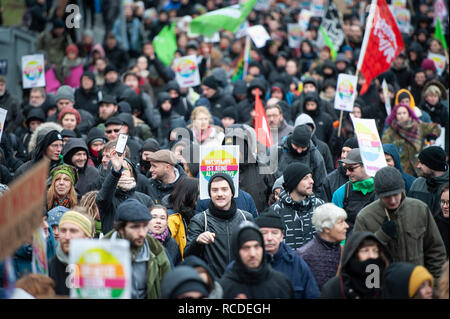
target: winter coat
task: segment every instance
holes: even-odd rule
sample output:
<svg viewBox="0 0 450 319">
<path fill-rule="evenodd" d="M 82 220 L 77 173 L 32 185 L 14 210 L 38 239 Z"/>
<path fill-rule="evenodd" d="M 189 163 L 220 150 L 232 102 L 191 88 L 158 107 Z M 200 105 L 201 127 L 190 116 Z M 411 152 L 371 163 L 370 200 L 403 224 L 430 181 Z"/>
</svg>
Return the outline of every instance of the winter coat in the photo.
<svg viewBox="0 0 450 319">
<path fill-rule="evenodd" d="M 176 242 L 180 253 L 181 259 L 183 259 L 183 255 L 186 244 L 186 240 L 187 230 L 188 226 L 181 213 L 176 213 L 172 211 L 171 212 L 168 217 L 168 227 L 170 231 L 172 237 Z"/>
<path fill-rule="evenodd" d="M 45 31 L 40 34 L 37 40 L 36 45 L 36 51 L 45 51 L 47 54 L 47 61 L 52 64 L 58 67 L 61 66 L 64 56 L 66 47 L 72 43 L 71 37 L 64 32 L 63 35 L 56 37 L 53 35 L 53 31 Z"/>
<path fill-rule="evenodd" d="M 81 122 L 77 125 L 76 130 L 81 134 L 88 134 L 89 130 L 95 125 L 95 120 L 94 116 L 87 111 L 82 109 L 78 109 L 81 118 Z M 47 118 L 47 122 L 53 122 L 57 123 L 58 122 L 58 118 L 59 112 L 56 113 Z"/>
<path fill-rule="evenodd" d="M 171 92 L 169 91 L 174 90 L 178 93 L 178 97 L 174 99 L 172 97 L 171 101 L 172 105 L 172 109 L 177 113 L 183 116 L 184 116 L 185 120 L 191 119 L 190 118 L 193 107 L 191 103 L 189 102 L 187 98 L 181 95 L 180 88 L 178 84 L 175 80 L 170 80 L 172 81 L 169 81 L 166 87 L 166 92 Z"/>
<path fill-rule="evenodd" d="M 314 237 L 316 230 L 311 220 L 314 209 L 324 204 L 324 201 L 312 194 L 303 200 L 299 202 L 294 201 L 288 192 L 282 190 L 279 196 L 279 200 L 275 204 L 271 206 L 281 217 L 285 225 L 285 233 L 284 242 L 292 248 L 297 249 L 305 244 Z"/>
<path fill-rule="evenodd" d="M 260 234 L 261 238 L 261 242 L 264 242 L 262 234 L 258 230 L 257 226 L 252 223 L 244 223 L 237 227 L 232 237 L 232 254 L 235 261 L 231 267 L 227 270 L 219 281 L 223 289 L 223 297 L 226 299 L 232 299 L 240 294 L 244 294 L 249 299 L 269 299 L 273 298 L 288 299 L 294 298 L 294 291 L 291 283 L 288 277 L 280 272 L 273 269 L 268 261 L 268 257 L 265 253 L 261 264 L 257 269 L 250 269 L 243 264 L 240 258 L 238 241 L 239 235 L 245 228 L 252 228 Z M 265 252 L 264 245 L 262 250 Z"/>
<path fill-rule="evenodd" d="M 407 194 L 409 194 L 409 190 L 411 186 L 416 179 L 414 176 L 405 173 L 401 165 L 399 152 L 396 146 L 392 144 L 383 144 L 383 149 L 384 153 L 388 154 L 393 157 L 395 165 L 395 169 L 396 167 L 402 175 L 403 179 L 405 182 L 405 189 Z"/>
<path fill-rule="evenodd" d="M 331 202 L 332 198 L 334 192 L 343 185 L 349 180 L 344 169 L 340 164 L 335 170 L 328 174 L 324 181 L 322 185 L 321 195 L 322 197 L 321 198 L 326 202 Z"/>
<path fill-rule="evenodd" d="M 336 276 L 339 265 L 342 247 L 339 242 L 329 242 L 321 238 L 318 233 L 314 238 L 302 247 L 296 250 L 297 254 L 301 256 L 308 265 L 311 271 L 314 276 L 319 289 L 320 291 L 327 281 Z"/>
<path fill-rule="evenodd" d="M 261 90 L 262 94 L 261 100 L 264 105 L 264 98 L 266 94 L 267 89 L 265 81 L 261 78 L 254 78 L 249 84 L 247 88 L 247 98 L 237 104 L 236 108 L 238 113 L 238 118 L 237 123 L 245 123 L 249 122 L 251 118 L 250 113 L 255 107 L 255 96 L 251 92 L 253 89 L 258 88 Z"/>
<path fill-rule="evenodd" d="M 442 176 L 438 177 L 427 178 L 421 177 L 417 178 L 412 184 L 408 194 L 409 197 L 415 198 L 420 200 L 426 204 L 432 213 L 432 214 L 436 214 L 440 209 L 440 200 L 441 196 L 439 190 L 444 183 L 449 182 L 449 169 L 447 168 L 446 172 Z"/>
<path fill-rule="evenodd" d="M 6 89 L 4 94 L 0 98 L 0 104 L 1 108 L 7 110 L 6 118 L 5 122 L 6 132 L 11 133 L 15 131 L 19 127 L 20 127 L 24 119 L 21 108 L 19 100 L 14 96 Z"/>
<path fill-rule="evenodd" d="M 164 184 L 159 180 L 155 180 L 150 177 L 149 182 L 147 185 L 147 190 L 148 188 L 147 194 L 154 194 L 153 198 L 156 204 L 168 205 L 168 198 L 170 194 L 179 180 L 185 176 L 185 172 L 180 164 L 177 164 L 174 168 L 177 172 L 178 176 L 174 182 L 170 184 Z"/>
<path fill-rule="evenodd" d="M 67 277 L 71 274 L 66 271 L 68 264 L 61 262 L 55 254 L 49 261 L 48 265 L 48 269 L 49 277 L 54 280 L 55 284 L 55 291 L 56 295 L 63 296 L 70 296 L 70 290 L 66 284 Z"/>
<path fill-rule="evenodd" d="M 129 198 L 134 198 L 138 200 L 147 207 L 150 207 L 156 203 L 151 197 L 134 189 L 127 191 L 122 190 L 117 187 L 118 182 L 122 172 L 115 172 L 112 168 L 108 173 L 98 194 L 96 199 L 96 203 L 100 213 L 102 228 L 102 233 L 106 234 L 114 228 L 114 223 L 118 206 L 124 201 Z M 135 177 L 138 174 L 134 174 Z"/>
<path fill-rule="evenodd" d="M 291 133 L 293 132 L 294 128 L 293 126 L 288 124 L 285 119 L 283 121 L 278 129 L 278 138 L 277 143 L 278 145 L 282 144 L 283 139 Z"/>
<path fill-rule="evenodd" d="M 181 262 L 182 258 L 181 252 L 177 242 L 171 235 L 169 229 L 169 234 L 166 238 L 164 242 L 162 243 L 166 250 L 172 260 L 174 266 L 176 266 Z"/>
<path fill-rule="evenodd" d="M 75 100 L 75 107 L 78 109 L 82 109 L 87 111 L 94 117 L 98 115 L 98 101 L 100 101 L 102 97 L 102 94 L 96 86 L 95 75 L 90 72 L 86 72 L 81 76 L 87 76 L 94 81 L 94 87 L 87 92 L 81 85 L 78 89 L 76 89 L 74 94 Z"/>
<path fill-rule="evenodd" d="M 315 124 L 315 129 L 314 133 L 317 138 L 321 140 L 327 144 L 329 144 L 334 130 L 332 117 L 327 113 L 320 109 L 319 97 L 316 94 L 315 101 L 317 105 L 317 109 L 314 111 L 306 111 L 306 102 L 304 102 L 303 107 L 303 113 L 309 115 L 313 120 Z"/>
<path fill-rule="evenodd" d="M 252 214 L 253 217 L 256 218 L 258 217 L 258 211 L 255 205 L 255 203 L 253 198 L 249 193 L 245 191 L 240 188 L 238 192 L 238 197 L 234 198 L 235 201 L 238 208 L 244 211 L 247 211 Z M 196 208 L 196 212 L 199 213 L 204 211 L 209 208 L 208 207 L 210 200 L 211 199 L 206 199 L 202 200 L 200 198 L 197 202 Z"/>
<path fill-rule="evenodd" d="M 407 88 L 412 84 L 413 80 L 413 75 L 410 69 L 405 65 L 398 69 L 394 67 L 391 68 L 392 71 L 396 76 L 400 88 Z"/>
<path fill-rule="evenodd" d="M 304 113 L 304 107 L 303 109 L 305 93 L 303 92 L 296 98 L 295 98 L 292 104 L 291 111 L 291 119 L 294 120 L 300 115 Z M 332 104 L 325 100 L 321 98 L 319 98 L 319 105 L 318 107 L 332 118 L 332 122 L 338 120 L 337 112 L 335 110 Z M 317 84 L 316 87 L 317 89 Z"/>
<path fill-rule="evenodd" d="M 356 218 L 354 232 L 365 231 L 370 231 L 387 247 L 394 261 L 400 261 L 412 263 L 426 267 L 435 278 L 439 278 L 442 267 L 446 259 L 445 247 L 435 222 L 427 206 L 422 202 L 416 199 L 403 196 L 403 199 L 400 205 L 393 213 L 389 213 L 390 217 L 398 226 L 398 239 L 393 239 L 384 232 L 381 227 L 386 217 L 385 206 L 381 200 L 377 200 L 371 204 L 362 209 Z"/>
<path fill-rule="evenodd" d="M 56 70 L 54 65 L 51 65 L 48 69 L 46 68 L 45 72 L 46 92 L 47 93 L 57 94 L 56 93 L 61 84 L 57 76 Z"/>
<path fill-rule="evenodd" d="M 208 265 L 215 276 L 219 278 L 223 275 L 226 267 L 233 259 L 233 251 L 231 245 L 231 237 L 239 224 L 245 220 L 253 221 L 252 215 L 248 212 L 237 209 L 233 216 L 229 219 L 225 219 L 214 215 L 208 209 L 202 213 L 196 214 L 191 220 L 188 230 L 187 242 L 184 252 L 184 256 L 195 255 L 203 259 Z M 200 244 L 196 241 L 199 235 L 206 231 L 215 233 L 214 243 L 207 245 Z M 205 226 L 205 219 L 207 224 Z"/>
<path fill-rule="evenodd" d="M 294 250 L 283 242 L 282 242 L 277 252 L 273 256 L 269 255 L 269 262 L 273 269 L 282 273 L 288 278 L 289 278 L 294 289 L 295 299 L 314 299 L 319 298 L 320 292 L 313 274 L 310 268 L 303 258 L 296 254 Z"/>
<path fill-rule="evenodd" d="M 449 252 L 449 218 L 444 217 L 442 212 L 439 212 L 435 217 L 435 221 L 439 230 L 440 233 L 443 240 L 446 251 L 447 258 L 448 260 Z"/>
<path fill-rule="evenodd" d="M 234 98 L 230 95 L 223 93 L 221 88 L 218 88 L 217 92 L 210 98 L 208 99 L 210 103 L 210 111 L 212 115 L 220 119 L 223 117 L 222 113 L 225 108 L 229 106 L 235 106 L 236 104 Z"/>
<path fill-rule="evenodd" d="M 103 45 L 106 57 L 110 63 L 114 65 L 118 70 L 119 74 L 121 74 L 125 71 L 128 66 L 129 62 L 129 56 L 127 51 L 122 49 L 117 45 L 114 48 L 110 49 L 107 47 L 109 46 Z"/>
<path fill-rule="evenodd" d="M 115 83 L 110 83 L 106 81 L 105 82 L 101 89 L 103 96 L 106 95 L 111 95 L 115 97 L 117 99 L 125 94 L 126 91 L 131 90 L 129 87 L 124 84 L 118 79 Z"/>
<path fill-rule="evenodd" d="M 190 123 L 187 127 L 187 128 L 192 130 L 194 134 L 194 142 L 198 144 L 198 145 L 207 146 L 218 146 L 222 145 L 222 142 L 224 137 L 224 133 L 222 128 L 218 126 L 214 125 L 210 125 L 207 130 L 210 130 L 210 134 L 205 138 L 202 140 L 201 134 L 199 130 L 191 124 Z"/>
<path fill-rule="evenodd" d="M 420 153 L 425 146 L 425 140 L 429 138 L 432 139 L 436 139 L 440 135 L 441 131 L 437 123 L 430 123 L 418 122 L 418 134 L 421 138 L 423 142 L 420 149 L 416 149 L 411 143 L 401 136 L 399 134 L 395 129 L 391 126 L 385 131 L 382 137 L 382 143 L 385 144 L 389 143 L 396 145 L 400 154 L 400 159 L 401 165 L 404 171 L 408 174 L 415 176 L 417 175 L 415 169 L 417 163 L 417 159 L 416 155 Z"/>
<path fill-rule="evenodd" d="M 161 292 L 161 283 L 164 275 L 170 271 L 170 263 L 167 255 L 161 243 L 148 234 L 147 235 L 145 240 L 150 250 L 150 262 L 147 262 L 147 276 L 146 285 L 147 299 L 159 299 Z M 115 238 L 120 239 L 121 237 L 120 233 L 114 230 L 111 231 L 102 238 L 102 240 L 114 240 Z M 134 263 L 134 259 L 138 252 L 139 251 L 133 251 L 133 248 L 131 248 L 132 260 L 132 264 Z"/>
<path fill-rule="evenodd" d="M 364 277 L 363 283 L 361 278 L 356 278 L 351 271 L 352 260 L 353 261 L 358 258 L 356 256 L 358 248 L 364 240 L 369 239 L 373 240 L 378 243 L 380 250 L 380 255 L 384 255 L 386 259 L 382 263 L 383 270 L 379 269 L 381 275 L 391 260 L 388 252 L 385 248 L 380 240 L 372 233 L 366 231 L 354 232 L 347 240 L 342 254 L 340 274 L 328 280 L 322 288 L 320 298 L 323 299 L 380 299 L 382 289 L 384 285 L 384 281 L 381 277 L 379 289 L 367 289 L 365 282 L 369 273 L 359 274 L 360 276 Z M 364 287 L 361 289 L 357 288 Z"/>
<path fill-rule="evenodd" d="M 94 167 L 88 164 L 89 157 L 84 166 L 85 167 L 79 168 L 77 166 L 78 176 L 78 181 L 75 186 L 77 193 L 81 196 L 88 192 L 89 186 L 92 180 L 98 178 L 99 176 L 98 170 Z M 88 156 L 89 152 L 87 146 L 84 140 L 80 138 L 70 138 L 64 146 L 62 151 L 63 159 L 66 164 L 73 165 L 72 160 L 72 156 L 77 152 L 81 150 L 85 151 Z"/>
<path fill-rule="evenodd" d="M 63 66 L 63 72 L 67 74 L 67 75 L 64 79 L 64 84 L 69 86 L 75 89 L 79 87 L 80 83 L 81 77 L 84 71 L 84 64 L 82 59 L 77 57 L 76 64 L 72 61 L 69 60 L 65 57 L 63 60 L 62 68 Z"/>
</svg>

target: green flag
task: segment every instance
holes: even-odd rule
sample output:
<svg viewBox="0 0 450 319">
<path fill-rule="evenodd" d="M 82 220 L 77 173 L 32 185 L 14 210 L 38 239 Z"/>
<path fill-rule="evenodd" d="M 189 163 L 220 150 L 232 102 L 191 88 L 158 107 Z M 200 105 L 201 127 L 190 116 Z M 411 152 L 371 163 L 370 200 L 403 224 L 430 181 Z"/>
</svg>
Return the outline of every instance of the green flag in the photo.
<svg viewBox="0 0 450 319">
<path fill-rule="evenodd" d="M 331 52 L 331 57 L 333 61 L 336 59 L 337 52 L 332 41 L 329 37 L 325 29 L 321 26 L 319 27 L 319 31 L 324 39 L 325 45 L 329 47 Z"/>
<path fill-rule="evenodd" d="M 444 50 L 446 50 L 448 49 L 446 41 L 445 36 L 442 29 L 440 18 L 437 18 L 437 21 L 435 30 L 434 37 L 442 43 Z"/>
<path fill-rule="evenodd" d="M 167 25 L 162 29 L 154 39 L 153 42 L 155 52 L 158 58 L 162 61 L 165 66 L 170 66 L 174 57 L 174 54 L 177 49 L 177 45 L 175 31 L 175 22 L 171 26 Z"/>
<path fill-rule="evenodd" d="M 212 11 L 199 16 L 191 21 L 190 28 L 191 33 L 204 35 L 208 37 L 213 37 L 211 36 L 222 28 L 235 33 L 240 26 L 247 17 L 253 8 L 257 0 L 248 0 L 247 2 Z"/>
</svg>

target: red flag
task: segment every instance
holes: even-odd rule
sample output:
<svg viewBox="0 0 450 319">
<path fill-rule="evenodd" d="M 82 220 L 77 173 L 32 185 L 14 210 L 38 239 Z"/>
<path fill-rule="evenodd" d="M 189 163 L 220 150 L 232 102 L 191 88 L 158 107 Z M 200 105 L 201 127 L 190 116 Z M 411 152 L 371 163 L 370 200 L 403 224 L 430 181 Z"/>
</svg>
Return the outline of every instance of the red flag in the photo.
<svg viewBox="0 0 450 319">
<path fill-rule="evenodd" d="M 267 147 L 272 147 L 272 138 L 267 120 L 265 113 L 259 94 L 259 89 L 257 89 L 255 100 L 255 130 L 257 134 L 257 141 Z"/>
<path fill-rule="evenodd" d="M 390 68 L 393 60 L 397 56 L 403 51 L 404 45 L 400 30 L 385 0 L 375 0 L 376 7 L 373 14 L 372 27 L 369 34 L 365 34 L 363 43 L 363 47 L 366 46 L 361 52 L 363 60 L 358 62 L 358 68 L 363 75 L 366 81 L 362 87 L 360 93 L 362 95 L 367 91 L 373 79 Z M 370 30 L 366 26 L 366 33 Z M 367 22 L 369 26 L 370 21 Z"/>
</svg>

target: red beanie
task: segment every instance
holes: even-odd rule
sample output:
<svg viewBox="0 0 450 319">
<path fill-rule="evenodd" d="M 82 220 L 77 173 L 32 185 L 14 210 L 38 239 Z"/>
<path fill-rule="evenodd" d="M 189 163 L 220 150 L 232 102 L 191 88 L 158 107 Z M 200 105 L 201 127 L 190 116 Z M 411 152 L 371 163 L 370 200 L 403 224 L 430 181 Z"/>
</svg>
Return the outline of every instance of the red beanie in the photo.
<svg viewBox="0 0 450 319">
<path fill-rule="evenodd" d="M 436 67 L 434 62 L 430 59 L 426 59 L 422 61 L 421 68 L 424 70 L 431 70 L 435 72 L 436 72 Z"/>
<path fill-rule="evenodd" d="M 65 52 L 67 55 L 69 52 L 73 52 L 77 54 L 78 56 L 78 47 L 74 44 L 70 44 L 72 45 L 67 46 Z"/>
<path fill-rule="evenodd" d="M 61 123 L 62 119 L 64 116 L 64 115 L 68 113 L 73 114 L 75 115 L 77 123 L 77 125 L 79 125 L 81 121 L 81 117 L 78 111 L 75 109 L 71 107 L 64 107 L 60 112 L 58 116 L 58 122 Z"/>
</svg>

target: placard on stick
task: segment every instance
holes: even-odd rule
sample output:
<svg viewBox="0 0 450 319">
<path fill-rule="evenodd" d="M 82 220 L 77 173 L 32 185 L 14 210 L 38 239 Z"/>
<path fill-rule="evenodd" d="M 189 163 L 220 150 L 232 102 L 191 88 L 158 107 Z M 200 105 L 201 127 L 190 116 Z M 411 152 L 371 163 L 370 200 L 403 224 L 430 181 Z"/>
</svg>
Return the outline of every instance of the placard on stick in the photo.
<svg viewBox="0 0 450 319">
<path fill-rule="evenodd" d="M 349 112 L 353 112 L 353 107 L 356 96 L 357 90 L 357 76 L 350 75 L 341 73 L 339 74 L 337 84 L 334 104 L 334 108 L 340 110 Z"/>
</svg>

